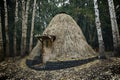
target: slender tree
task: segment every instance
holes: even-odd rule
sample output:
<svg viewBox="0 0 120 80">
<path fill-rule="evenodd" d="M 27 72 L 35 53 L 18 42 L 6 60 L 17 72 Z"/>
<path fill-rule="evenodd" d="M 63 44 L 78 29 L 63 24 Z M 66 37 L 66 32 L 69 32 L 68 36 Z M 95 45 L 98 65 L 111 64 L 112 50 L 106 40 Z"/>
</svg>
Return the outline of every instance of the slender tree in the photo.
<svg viewBox="0 0 120 80">
<path fill-rule="evenodd" d="M 3 51 L 3 45 L 2 32 L 2 27 L 1 18 L 1 14 L 0 17 L 0 53 L 2 49 Z"/>
<path fill-rule="evenodd" d="M 100 18 L 99 17 L 99 13 L 97 0 L 94 0 L 94 4 L 95 14 L 95 22 L 98 36 L 99 48 L 99 55 L 100 53 L 99 57 L 101 58 L 105 57 L 104 52 L 105 48 L 104 50 L 104 43 L 102 35 L 101 26 Z"/>
<path fill-rule="evenodd" d="M 28 15 L 29 9 L 30 5 L 29 7 L 30 0 L 27 0 L 25 13 L 25 23 L 24 28 L 25 26 L 25 31 L 24 35 L 26 36 L 25 41 L 26 43 L 25 44 L 27 44 L 27 33 L 28 21 Z M 24 50 L 28 51 L 27 46 L 28 45 L 25 45 L 25 46 L 26 49 Z"/>
<path fill-rule="evenodd" d="M 28 17 L 28 13 L 30 0 L 27 0 L 26 7 L 25 4 L 25 0 L 22 0 L 22 35 L 21 48 L 21 55 L 27 52 L 27 44 L 26 46 L 27 38 L 27 29 Z"/>
<path fill-rule="evenodd" d="M 26 33 L 25 20 L 25 0 L 22 0 L 22 33 L 21 46 L 21 55 L 23 55 L 26 49 L 26 34 L 24 33 Z"/>
<path fill-rule="evenodd" d="M 3 52 L 4 54 L 3 49 L 3 44 L 2 31 L 2 27 L 1 18 L 1 14 L 0 17 L 0 61 L 2 61 L 4 57 L 4 55 Z"/>
<path fill-rule="evenodd" d="M 34 21 L 36 8 L 35 9 L 36 1 L 37 0 L 34 0 L 34 4 L 33 8 L 32 19 L 31 27 L 30 40 L 30 46 L 29 51 L 31 51 L 33 43 L 33 37 L 34 25 Z"/>
<path fill-rule="evenodd" d="M 14 34 L 14 55 L 16 56 L 17 51 L 17 47 L 16 44 L 17 42 L 16 39 L 17 41 L 16 37 L 17 39 L 16 33 L 17 35 L 16 31 L 17 32 L 16 30 L 18 21 L 18 0 L 16 0 L 16 1 L 15 14 L 15 21 Z"/>
<path fill-rule="evenodd" d="M 113 40 L 114 52 L 116 52 L 116 48 L 120 45 L 120 40 L 119 31 L 116 19 L 115 9 L 114 8 L 114 4 L 113 0 L 108 0 L 109 9 L 111 21 L 112 30 Z M 114 55 L 114 54 L 113 53 L 113 55 Z"/>
<path fill-rule="evenodd" d="M 5 30 L 6 42 L 6 56 L 9 56 L 9 39 L 8 26 L 8 17 L 7 4 L 6 0 L 4 0 L 4 4 L 5 16 Z"/>
</svg>

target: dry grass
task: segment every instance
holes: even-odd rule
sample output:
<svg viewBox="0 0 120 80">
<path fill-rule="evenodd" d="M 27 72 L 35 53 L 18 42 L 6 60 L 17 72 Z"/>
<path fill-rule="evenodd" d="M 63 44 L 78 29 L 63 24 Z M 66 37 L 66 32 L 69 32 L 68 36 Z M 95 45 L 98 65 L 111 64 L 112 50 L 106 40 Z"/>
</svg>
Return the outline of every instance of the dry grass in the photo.
<svg viewBox="0 0 120 80">
<path fill-rule="evenodd" d="M 35 56 L 39 56 L 40 54 L 41 44 L 38 40 L 38 42 L 31 52 L 29 56 L 28 57 L 29 59 L 33 59 Z"/>
<path fill-rule="evenodd" d="M 43 33 L 43 34 L 54 35 L 56 36 L 56 39 L 51 47 L 50 46 L 51 52 L 47 52 L 47 54 L 51 54 L 52 55 L 52 59 L 57 60 L 63 60 L 80 59 L 84 59 L 93 57 L 97 55 L 94 51 L 88 44 L 86 41 L 86 40 L 80 28 L 77 24 L 73 19 L 73 18 L 68 15 L 64 14 L 59 14 L 57 15 L 53 18 L 48 26 Z M 38 43 L 34 49 L 32 51 L 30 55 L 32 59 L 35 55 L 41 54 L 40 53 L 40 51 L 41 45 L 39 41 Z"/>
<path fill-rule="evenodd" d="M 88 68 L 94 65 L 95 65 L 100 62 L 99 60 L 95 60 L 95 61 L 90 62 L 86 64 L 80 65 L 82 66 L 75 67 L 73 68 L 77 71 L 78 71 L 82 69 Z"/>
</svg>

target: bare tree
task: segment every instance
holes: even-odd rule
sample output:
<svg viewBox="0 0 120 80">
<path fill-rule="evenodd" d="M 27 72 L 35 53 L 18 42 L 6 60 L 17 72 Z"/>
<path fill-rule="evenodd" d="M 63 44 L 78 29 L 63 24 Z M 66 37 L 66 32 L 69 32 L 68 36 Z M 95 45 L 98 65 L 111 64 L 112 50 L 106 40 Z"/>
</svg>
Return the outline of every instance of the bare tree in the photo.
<svg viewBox="0 0 120 80">
<path fill-rule="evenodd" d="M 104 43 L 102 35 L 101 27 L 101 23 L 99 17 L 99 13 L 97 0 L 94 0 L 94 4 L 95 14 L 95 22 L 98 36 L 99 47 L 99 51 L 100 57 L 99 55 L 100 58 L 105 57 L 104 52 L 105 48 L 104 50 Z"/>
<path fill-rule="evenodd" d="M 16 1 L 15 14 L 15 21 L 14 34 L 14 54 L 16 57 L 17 49 L 17 45 L 16 47 L 17 40 L 16 42 L 17 39 L 17 35 L 16 37 L 17 32 L 16 34 L 17 31 L 16 31 L 18 20 L 18 0 L 16 0 Z"/>
<path fill-rule="evenodd" d="M 25 35 L 26 31 L 26 28 L 24 27 L 25 25 L 25 0 L 22 0 L 22 33 L 21 46 L 21 55 L 24 53 L 26 44 L 26 33 Z"/>
<path fill-rule="evenodd" d="M 29 51 L 33 50 L 32 49 L 33 41 L 33 37 L 34 25 L 34 20 L 36 8 L 35 9 L 36 1 L 37 0 L 34 0 L 34 4 L 32 16 L 32 22 L 31 27 L 30 40 L 30 46 Z"/>
<path fill-rule="evenodd" d="M 0 17 L 0 53 L 2 49 L 3 51 L 3 45 L 2 32 L 2 27 L 1 18 L 1 14 Z M 0 54 L 1 56 L 1 52 Z"/>
<path fill-rule="evenodd" d="M 6 0 L 4 0 L 4 4 L 5 16 L 5 30 L 6 42 L 6 56 L 9 56 L 9 39 L 8 26 L 8 17 L 7 4 Z"/>
<path fill-rule="evenodd" d="M 27 31 L 27 29 L 28 17 L 28 13 L 30 0 L 27 0 L 25 13 L 25 25 L 24 28 L 25 26 Z M 26 34 L 27 36 L 27 32 L 26 30 Z"/>
<path fill-rule="evenodd" d="M 22 20 L 23 18 L 22 23 L 22 35 L 21 48 L 21 54 L 25 53 L 27 50 L 26 41 L 27 43 L 27 28 L 28 16 L 29 4 L 30 0 L 27 0 L 26 7 L 25 6 L 25 0 L 22 0 Z"/>
<path fill-rule="evenodd" d="M 26 33 L 25 34 L 27 38 L 27 27 L 28 23 L 28 18 L 29 6 L 30 0 L 27 0 L 26 6 L 25 17 L 25 26 L 24 26 L 26 29 Z M 26 43 L 27 41 L 27 40 L 26 38 Z M 26 48 L 28 47 L 26 46 L 25 46 Z M 27 48 L 26 51 L 28 51 Z"/>
<path fill-rule="evenodd" d="M 2 61 L 4 57 L 3 50 L 3 44 L 2 31 L 2 27 L 1 18 L 1 14 L 0 16 L 0 61 Z"/>
<path fill-rule="evenodd" d="M 114 52 L 116 49 L 120 44 L 120 40 L 119 31 L 116 19 L 115 9 L 114 8 L 114 4 L 113 0 L 108 0 L 109 9 L 111 21 L 112 30 L 113 40 Z"/>
</svg>

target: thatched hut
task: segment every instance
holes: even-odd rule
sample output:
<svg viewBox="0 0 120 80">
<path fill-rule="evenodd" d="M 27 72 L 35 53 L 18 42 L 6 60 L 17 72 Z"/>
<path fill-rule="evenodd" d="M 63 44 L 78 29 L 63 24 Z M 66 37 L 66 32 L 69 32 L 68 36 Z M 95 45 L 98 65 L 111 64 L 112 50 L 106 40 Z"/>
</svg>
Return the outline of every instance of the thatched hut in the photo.
<svg viewBox="0 0 120 80">
<path fill-rule="evenodd" d="M 39 38 L 41 41 L 37 41 L 39 42 L 37 44 L 31 52 L 29 58 L 29 59 L 33 59 L 36 56 L 40 56 L 40 54 L 44 54 L 46 61 L 51 60 L 61 60 L 59 61 L 78 59 L 76 60 L 81 59 L 83 59 L 95 57 L 97 55 L 94 51 L 88 44 L 86 41 L 86 40 L 80 28 L 77 24 L 73 19 L 73 18 L 66 14 L 62 14 L 64 13 L 60 14 L 59 14 L 54 17 L 51 21 L 48 26 L 43 33 Z M 53 41 L 51 40 L 51 36 L 49 35 L 55 36 L 55 40 Z M 40 42 L 43 40 L 43 43 Z"/>
</svg>

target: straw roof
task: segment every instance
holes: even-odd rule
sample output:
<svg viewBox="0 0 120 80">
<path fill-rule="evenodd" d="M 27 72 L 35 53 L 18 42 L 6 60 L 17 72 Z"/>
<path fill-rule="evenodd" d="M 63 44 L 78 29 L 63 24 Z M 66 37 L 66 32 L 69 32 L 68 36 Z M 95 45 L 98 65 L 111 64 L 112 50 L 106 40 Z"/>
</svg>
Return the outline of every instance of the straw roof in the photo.
<svg viewBox="0 0 120 80">
<path fill-rule="evenodd" d="M 64 13 L 60 14 L 59 14 L 54 17 L 51 21 L 48 26 L 43 33 L 43 35 L 45 34 L 46 36 L 46 34 L 50 35 L 54 35 L 56 36 L 56 40 L 54 41 L 53 46 L 49 49 L 48 50 L 46 49 L 48 52 L 46 52 L 51 54 L 49 55 L 53 56 L 50 58 L 53 60 L 63 60 L 80 59 L 84 59 L 93 57 L 97 55 L 94 51 L 88 44 L 86 41 L 86 40 L 81 30 L 81 29 L 73 19 L 73 18 L 66 14 L 62 14 Z M 32 55 L 36 55 L 40 54 L 41 43 L 39 41 L 33 50 L 30 55 L 31 55 L 32 58 L 34 56 Z"/>
</svg>

